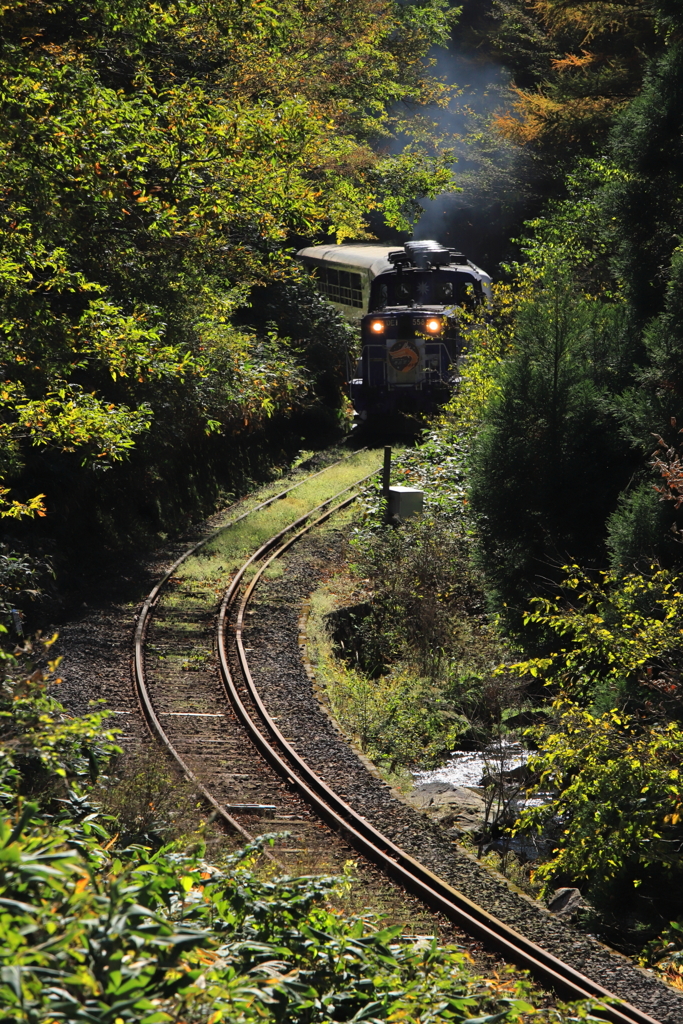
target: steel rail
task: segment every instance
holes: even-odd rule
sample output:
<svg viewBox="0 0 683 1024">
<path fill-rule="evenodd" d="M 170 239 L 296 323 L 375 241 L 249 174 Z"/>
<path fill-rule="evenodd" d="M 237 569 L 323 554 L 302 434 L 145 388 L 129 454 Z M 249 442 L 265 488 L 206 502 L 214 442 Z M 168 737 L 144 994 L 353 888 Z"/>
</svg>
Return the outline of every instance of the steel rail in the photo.
<svg viewBox="0 0 683 1024">
<path fill-rule="evenodd" d="M 144 645 L 152 609 L 156 603 L 162 590 L 179 567 L 191 556 L 222 533 L 254 513 L 271 505 L 304 484 L 366 450 L 361 448 L 301 480 L 250 509 L 227 524 L 219 528 L 184 552 L 170 567 L 152 589 L 143 603 L 135 628 L 133 676 L 135 689 L 142 715 L 153 738 L 158 738 L 172 756 L 188 780 L 194 785 L 225 824 L 250 842 L 254 839 L 233 816 L 219 803 L 186 763 L 171 741 L 155 713 L 147 685 L 144 658 Z M 312 515 L 327 503 L 310 510 Z M 333 501 L 339 495 L 334 495 L 328 500 Z M 305 520 L 303 516 L 294 526 Z M 274 859 L 266 850 L 266 857 Z"/>
<path fill-rule="evenodd" d="M 249 558 L 234 577 L 223 598 L 217 623 L 217 640 L 223 685 L 235 711 L 257 748 L 276 771 L 287 780 L 330 826 L 404 887 L 509 960 L 528 970 L 539 980 L 567 998 L 598 1000 L 602 1004 L 593 1011 L 612 1024 L 659 1024 L 651 1016 L 621 999 L 483 909 L 396 845 L 342 799 L 309 767 L 282 734 L 261 700 L 249 668 L 242 636 L 246 609 L 265 569 L 307 532 L 350 504 L 359 495 L 353 495 L 332 508 L 289 538 L 264 561 L 244 592 L 238 612 L 235 633 L 239 662 L 249 694 L 270 737 L 266 737 L 245 706 L 231 674 L 225 642 L 229 613 L 245 573 L 250 566 L 275 546 L 280 539 L 299 524 L 295 523 L 272 537 Z"/>
</svg>

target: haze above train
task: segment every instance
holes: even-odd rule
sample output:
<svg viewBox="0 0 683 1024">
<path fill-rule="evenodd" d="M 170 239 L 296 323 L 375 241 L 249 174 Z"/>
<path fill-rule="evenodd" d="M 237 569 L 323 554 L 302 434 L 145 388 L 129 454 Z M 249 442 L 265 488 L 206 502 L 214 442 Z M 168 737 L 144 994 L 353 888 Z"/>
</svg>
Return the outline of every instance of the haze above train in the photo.
<svg viewBox="0 0 683 1024">
<path fill-rule="evenodd" d="M 398 411 L 407 413 L 432 411 L 452 393 L 464 344 L 459 312 L 484 303 L 491 295 L 491 277 L 459 253 L 432 240 L 406 242 L 402 248 L 365 244 L 313 246 L 300 250 L 297 255 L 312 274 L 317 289 L 353 323 L 360 327 L 361 355 L 355 376 L 350 382 L 350 397 L 361 419 Z"/>
</svg>

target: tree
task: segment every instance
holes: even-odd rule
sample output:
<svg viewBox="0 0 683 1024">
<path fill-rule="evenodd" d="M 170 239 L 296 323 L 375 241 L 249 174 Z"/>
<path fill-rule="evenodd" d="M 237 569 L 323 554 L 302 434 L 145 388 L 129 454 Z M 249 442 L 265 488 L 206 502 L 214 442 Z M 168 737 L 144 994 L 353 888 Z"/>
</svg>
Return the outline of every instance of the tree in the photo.
<svg viewBox="0 0 683 1024">
<path fill-rule="evenodd" d="M 512 110 L 498 116 L 496 122 L 499 132 L 522 146 L 531 146 L 547 164 L 563 150 L 562 165 L 565 169 L 579 154 L 596 154 L 604 142 L 616 116 L 640 90 L 648 58 L 662 50 L 666 37 L 659 30 L 656 3 L 651 0 L 636 0 L 626 3 L 597 3 L 580 0 L 538 0 L 532 4 L 523 4 L 515 0 L 501 0 L 493 5 L 498 26 L 493 36 L 504 61 L 512 69 L 515 98 Z"/>
<path fill-rule="evenodd" d="M 671 261 L 683 219 L 680 195 L 681 180 L 681 147 L 683 79 L 683 45 L 673 40 L 661 58 L 650 66 L 643 90 L 618 120 L 611 139 L 611 148 L 615 162 L 624 172 L 620 179 L 615 179 L 606 195 L 606 215 L 612 218 L 616 229 L 614 262 L 638 314 L 645 320 L 660 312 L 669 275 Z"/>
<path fill-rule="evenodd" d="M 596 716 L 565 699 L 554 704 L 554 715 L 529 766 L 538 781 L 528 794 L 533 798 L 543 792 L 542 804 L 523 812 L 514 831 L 542 830 L 554 821 L 562 824 L 554 839 L 553 856 L 535 870 L 535 878 L 544 883 L 546 893 L 559 885 L 578 885 L 602 914 L 602 934 L 619 925 L 618 940 L 623 949 L 625 938 L 631 951 L 639 952 L 647 940 L 655 937 L 668 922 L 683 912 L 679 898 L 682 863 L 678 852 L 683 834 L 681 783 L 683 734 L 676 724 L 643 729 L 639 722 L 615 709 Z"/>
<path fill-rule="evenodd" d="M 0 341 L 0 514 L 17 518 L 50 510 L 49 529 L 78 531 L 119 500 L 100 471 L 136 454 L 149 476 L 170 478 L 169 464 L 222 462 L 237 430 L 251 429 L 310 403 L 316 370 L 308 348 L 291 348 L 271 325 L 259 331 L 235 328 L 234 315 L 254 285 L 295 277 L 286 248 L 292 235 L 365 236 L 367 214 L 374 210 L 396 227 L 405 227 L 418 208 L 418 198 L 451 187 L 450 157 L 427 139 L 422 120 L 415 138 L 398 157 L 378 154 L 378 144 L 397 130 L 410 132 L 409 116 L 393 112 L 406 105 L 443 101 L 444 87 L 429 73 L 428 47 L 446 38 L 452 16 L 445 0 L 400 4 L 390 0 L 287 0 L 276 9 L 256 2 L 119 3 L 108 0 L 60 0 L 49 8 L 32 0 L 7 4 L 0 15 Z M 224 438 L 222 450 L 207 450 L 206 434 Z M 327 393 L 337 401 L 342 373 Z M 140 489 L 131 473 L 123 490 Z M 32 529 L 44 537 L 48 523 Z"/>
<path fill-rule="evenodd" d="M 479 556 L 500 610 L 503 606 L 519 626 L 519 613 L 529 595 L 550 586 L 568 557 L 591 561 L 600 557 L 605 521 L 628 472 L 628 445 L 620 438 L 607 396 L 621 387 L 629 372 L 631 343 L 627 312 L 621 303 L 600 303 L 577 291 L 571 253 L 561 247 L 546 255 L 546 265 L 528 266 L 512 341 L 513 352 L 499 367 L 497 383 L 472 450 L 470 500 L 479 535 Z"/>
<path fill-rule="evenodd" d="M 617 942 L 637 951 L 683 908 L 670 897 L 680 887 L 682 822 L 681 770 L 683 758 L 682 642 L 683 604 L 680 575 L 652 566 L 645 573 L 619 572 L 587 573 L 575 565 L 565 567 L 556 597 L 536 600 L 524 621 L 548 637 L 548 654 L 504 666 L 503 672 L 543 682 L 554 700 L 543 725 L 527 733 L 536 752 L 529 761 L 533 784 L 528 796 L 543 798 L 521 814 L 516 830 L 544 831 L 553 845 L 552 853 L 534 873 L 547 892 L 557 885 L 578 885 L 599 911 L 599 927 Z"/>
</svg>

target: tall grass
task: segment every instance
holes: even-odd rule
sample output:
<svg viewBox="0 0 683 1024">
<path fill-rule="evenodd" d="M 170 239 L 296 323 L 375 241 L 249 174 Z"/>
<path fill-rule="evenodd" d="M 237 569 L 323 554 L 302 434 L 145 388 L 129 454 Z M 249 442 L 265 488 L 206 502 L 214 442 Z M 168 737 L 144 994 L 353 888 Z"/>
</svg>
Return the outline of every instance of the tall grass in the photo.
<svg viewBox="0 0 683 1024">
<path fill-rule="evenodd" d="M 177 576 L 187 582 L 210 581 L 223 578 L 238 568 L 245 559 L 271 536 L 358 479 L 380 468 L 381 455 L 377 450 L 369 450 L 357 454 L 339 465 L 331 467 L 319 476 L 303 482 L 297 489 L 265 509 L 256 512 L 233 526 L 227 526 L 215 540 L 208 544 L 180 568 Z M 259 493 L 253 497 L 264 501 L 268 493 L 263 496 Z M 278 490 L 285 489 L 286 484 L 280 483 Z"/>
</svg>

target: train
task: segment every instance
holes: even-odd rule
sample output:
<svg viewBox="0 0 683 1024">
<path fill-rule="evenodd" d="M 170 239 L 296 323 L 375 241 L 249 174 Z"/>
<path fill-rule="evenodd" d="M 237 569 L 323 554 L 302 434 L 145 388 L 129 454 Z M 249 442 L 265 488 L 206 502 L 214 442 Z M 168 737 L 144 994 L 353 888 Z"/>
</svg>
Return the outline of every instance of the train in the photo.
<svg viewBox="0 0 683 1024">
<path fill-rule="evenodd" d="M 432 412 L 448 399 L 458 379 L 463 349 L 463 336 L 458 310 L 471 309 L 491 299 L 491 277 L 455 249 L 448 248 L 433 240 L 406 242 L 402 248 L 365 244 L 321 245 L 301 249 L 296 255 L 310 273 L 318 290 L 360 330 L 361 354 L 350 380 L 350 398 L 360 419 L 397 412 L 406 414 Z"/>
</svg>

